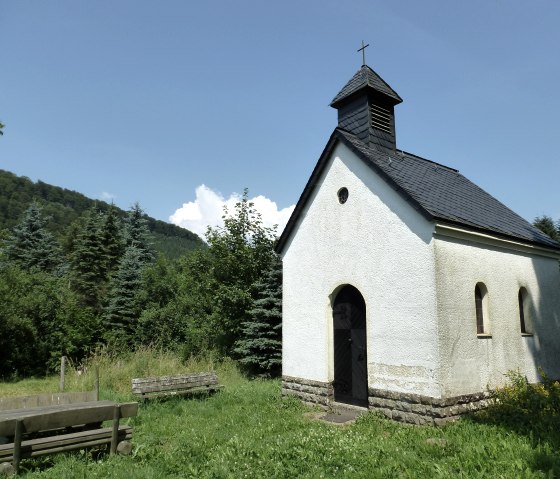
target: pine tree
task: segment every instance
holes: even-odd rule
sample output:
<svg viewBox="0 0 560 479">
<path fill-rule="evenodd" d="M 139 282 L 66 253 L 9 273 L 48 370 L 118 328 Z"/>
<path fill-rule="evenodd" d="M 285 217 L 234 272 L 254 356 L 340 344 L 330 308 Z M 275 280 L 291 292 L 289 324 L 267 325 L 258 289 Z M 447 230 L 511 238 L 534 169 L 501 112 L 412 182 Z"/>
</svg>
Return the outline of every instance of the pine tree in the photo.
<svg viewBox="0 0 560 479">
<path fill-rule="evenodd" d="M 107 307 L 105 308 L 106 336 L 107 341 L 121 345 L 130 344 L 136 335 L 137 322 L 141 311 L 139 304 L 139 293 L 141 289 L 143 272 L 145 263 L 142 257 L 143 251 L 131 244 L 126 249 L 116 272 L 111 280 Z"/>
<path fill-rule="evenodd" d="M 279 257 L 275 257 L 268 271 L 262 280 L 257 281 L 254 285 L 256 292 L 256 299 L 249 313 L 249 319 L 242 323 L 242 337 L 237 341 L 235 351 L 240 357 L 240 361 L 252 374 L 268 376 L 275 376 L 279 374 L 281 366 L 281 328 L 282 314 L 281 310 L 282 302 L 282 264 Z"/>
<path fill-rule="evenodd" d="M 130 209 L 124 221 L 124 237 L 126 246 L 134 246 L 140 251 L 141 257 L 144 262 L 151 262 L 155 257 L 153 246 L 151 242 L 149 230 L 147 224 L 146 215 L 137 201 Z"/>
<path fill-rule="evenodd" d="M 20 223 L 14 227 L 12 235 L 6 242 L 5 254 L 8 260 L 29 271 L 36 270 L 52 273 L 62 273 L 63 260 L 60 246 L 54 237 L 46 228 L 46 223 L 47 219 L 43 216 L 41 206 L 34 201 L 25 212 Z"/>
</svg>

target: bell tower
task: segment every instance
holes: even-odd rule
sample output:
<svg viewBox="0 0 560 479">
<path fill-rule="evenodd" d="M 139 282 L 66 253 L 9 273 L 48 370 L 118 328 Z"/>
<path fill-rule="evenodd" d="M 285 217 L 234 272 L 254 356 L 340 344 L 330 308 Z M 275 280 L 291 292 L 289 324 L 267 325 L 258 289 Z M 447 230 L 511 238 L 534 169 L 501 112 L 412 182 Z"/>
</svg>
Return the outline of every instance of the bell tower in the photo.
<svg viewBox="0 0 560 479">
<path fill-rule="evenodd" d="M 394 150 L 396 149 L 396 140 L 394 106 L 402 102 L 399 95 L 371 68 L 364 64 L 359 70 L 333 99 L 330 106 L 338 110 L 338 126 L 354 134 L 362 141 L 371 147 L 379 147 Z"/>
</svg>

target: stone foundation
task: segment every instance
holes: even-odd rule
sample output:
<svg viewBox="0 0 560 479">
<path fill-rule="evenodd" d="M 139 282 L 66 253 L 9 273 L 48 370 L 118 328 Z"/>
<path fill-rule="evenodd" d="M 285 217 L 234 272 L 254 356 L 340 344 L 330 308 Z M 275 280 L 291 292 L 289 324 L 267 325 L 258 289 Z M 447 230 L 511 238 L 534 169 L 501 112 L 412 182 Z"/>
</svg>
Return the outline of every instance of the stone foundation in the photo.
<svg viewBox="0 0 560 479">
<path fill-rule="evenodd" d="M 287 376 L 282 376 L 282 395 L 292 395 L 297 397 L 305 403 L 312 405 L 319 405 L 325 408 L 329 407 L 333 400 L 333 388 L 332 383 L 304 379 Z"/>
<path fill-rule="evenodd" d="M 375 389 L 370 388 L 368 402 L 370 410 L 375 410 L 392 419 L 397 421 L 415 424 L 430 424 L 441 425 L 452 420 L 458 419 L 463 414 L 481 409 L 487 406 L 489 399 L 488 394 L 484 392 L 447 398 L 434 398 L 426 396 Z"/>
<path fill-rule="evenodd" d="M 487 406 L 489 401 L 488 394 L 484 392 L 448 398 L 434 398 L 426 396 L 369 388 L 368 393 L 368 409 L 379 412 L 389 418 L 397 421 L 415 424 L 428 424 L 441 425 L 452 420 L 458 419 L 463 414 L 481 409 Z M 334 403 L 334 393 L 332 383 L 309 380 L 287 376 L 283 376 L 282 385 L 282 395 L 294 395 L 307 404 L 316 405 L 326 408 L 332 407 Z"/>
</svg>

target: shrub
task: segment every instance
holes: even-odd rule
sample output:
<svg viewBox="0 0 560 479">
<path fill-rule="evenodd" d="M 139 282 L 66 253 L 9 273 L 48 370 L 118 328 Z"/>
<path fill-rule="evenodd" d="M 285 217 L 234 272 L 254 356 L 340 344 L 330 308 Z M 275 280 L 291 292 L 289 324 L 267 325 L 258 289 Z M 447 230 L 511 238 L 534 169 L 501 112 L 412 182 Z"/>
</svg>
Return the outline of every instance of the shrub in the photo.
<svg viewBox="0 0 560 479">
<path fill-rule="evenodd" d="M 508 382 L 505 386 L 491 390 L 491 403 L 485 414 L 507 422 L 514 422 L 520 425 L 534 426 L 540 423 L 544 425 L 557 424 L 560 420 L 560 382 L 549 379 L 543 370 L 539 370 L 543 382 L 532 384 L 518 371 L 509 371 L 506 375 Z"/>
</svg>

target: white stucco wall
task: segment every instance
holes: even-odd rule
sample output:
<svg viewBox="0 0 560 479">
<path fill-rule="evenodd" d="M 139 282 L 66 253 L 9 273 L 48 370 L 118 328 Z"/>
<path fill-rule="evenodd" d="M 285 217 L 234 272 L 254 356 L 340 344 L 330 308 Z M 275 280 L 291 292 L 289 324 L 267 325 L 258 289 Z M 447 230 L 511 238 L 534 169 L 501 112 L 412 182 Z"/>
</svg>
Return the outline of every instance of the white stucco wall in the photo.
<svg viewBox="0 0 560 479">
<path fill-rule="evenodd" d="M 437 310 L 436 305 L 435 266 L 432 237 L 434 225 L 419 214 L 395 191 L 343 145 L 339 144 L 335 149 L 307 207 L 284 250 L 283 259 L 283 375 L 321 381 L 332 381 L 334 373 L 331 295 L 342 285 L 351 284 L 361 292 L 366 302 L 369 387 L 440 397 L 440 384 L 438 376 Z M 342 186 L 349 189 L 349 198 L 345 204 L 338 203 L 337 192 Z"/>
<path fill-rule="evenodd" d="M 504 372 L 517 369 L 531 381 L 538 381 L 536 367 L 541 366 L 553 377 L 560 377 L 560 274 L 558 260 L 522 247 L 510 245 L 464 237 L 453 237 L 437 234 L 434 241 L 437 269 L 437 297 L 439 317 L 442 392 L 444 396 L 453 396 L 477 392 L 505 383 Z M 487 287 L 487 318 L 491 337 L 477 337 L 474 289 L 479 281 Z M 518 293 L 521 286 L 527 289 L 533 306 L 530 319 L 533 336 L 525 336 L 521 334 L 518 300 Z"/>
</svg>

